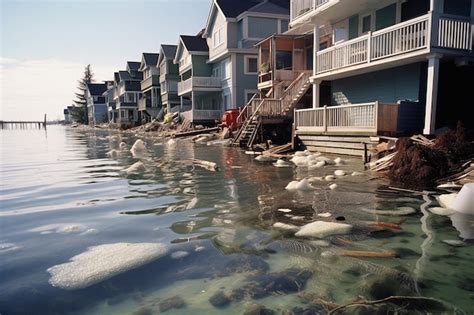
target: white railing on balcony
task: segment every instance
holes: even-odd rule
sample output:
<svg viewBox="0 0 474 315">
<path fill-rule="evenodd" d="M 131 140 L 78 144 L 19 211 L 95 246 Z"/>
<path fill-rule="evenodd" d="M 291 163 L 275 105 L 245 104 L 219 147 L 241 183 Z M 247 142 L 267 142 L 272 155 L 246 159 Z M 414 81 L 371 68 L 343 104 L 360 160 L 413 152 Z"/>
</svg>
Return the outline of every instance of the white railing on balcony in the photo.
<svg viewBox="0 0 474 315">
<path fill-rule="evenodd" d="M 292 0 L 291 3 L 291 19 L 292 21 L 301 16 L 311 11 L 316 9 L 321 6 L 329 2 L 331 0 Z"/>
<path fill-rule="evenodd" d="M 472 50 L 472 35 L 470 19 L 466 17 L 466 18 L 450 16 L 442 16 L 439 20 L 438 47 L 457 49 L 466 50 Z"/>
<path fill-rule="evenodd" d="M 295 111 L 295 125 L 298 130 L 307 130 L 323 132 L 351 131 L 368 132 L 373 132 L 377 131 L 377 118 L 378 102 L 350 105 L 336 106 L 298 110 Z"/>
<path fill-rule="evenodd" d="M 190 91 L 195 88 L 220 88 L 221 86 L 221 79 L 217 77 L 196 77 L 194 76 L 189 79 L 184 81 L 178 82 L 178 94 L 182 94 Z"/>
<path fill-rule="evenodd" d="M 429 43 L 429 22 L 430 16 L 429 14 L 374 32 L 369 32 L 368 34 L 329 48 L 322 50 L 317 53 L 317 68 L 316 73 L 318 74 L 360 64 L 367 63 L 405 53 L 427 48 Z"/>
<path fill-rule="evenodd" d="M 194 121 L 199 120 L 217 120 L 221 119 L 222 113 L 222 111 L 220 110 L 208 110 L 195 109 L 192 113 L 192 117 Z"/>
</svg>

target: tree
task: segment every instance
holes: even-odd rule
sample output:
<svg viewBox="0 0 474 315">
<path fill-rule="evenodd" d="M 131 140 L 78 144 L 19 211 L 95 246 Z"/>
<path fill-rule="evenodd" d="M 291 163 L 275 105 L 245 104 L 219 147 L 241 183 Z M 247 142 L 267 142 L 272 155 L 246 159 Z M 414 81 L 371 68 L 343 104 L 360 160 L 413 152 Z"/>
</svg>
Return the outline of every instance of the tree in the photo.
<svg viewBox="0 0 474 315">
<path fill-rule="evenodd" d="M 84 68 L 84 73 L 82 79 L 78 81 L 78 88 L 79 92 L 75 93 L 77 99 L 74 102 L 76 106 L 82 109 L 77 111 L 78 114 L 82 115 L 82 117 L 76 117 L 77 120 L 85 124 L 88 124 L 88 119 L 87 96 L 87 84 L 94 82 L 94 75 L 91 69 L 91 65 L 89 64 Z"/>
</svg>

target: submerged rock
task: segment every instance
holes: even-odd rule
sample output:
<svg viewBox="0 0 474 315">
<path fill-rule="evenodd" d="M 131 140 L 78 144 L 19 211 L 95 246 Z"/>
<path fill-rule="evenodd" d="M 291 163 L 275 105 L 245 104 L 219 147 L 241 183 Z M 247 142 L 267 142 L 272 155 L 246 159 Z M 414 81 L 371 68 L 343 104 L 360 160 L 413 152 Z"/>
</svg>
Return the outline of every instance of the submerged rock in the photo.
<svg viewBox="0 0 474 315">
<path fill-rule="evenodd" d="M 184 300 L 179 296 L 176 296 L 166 299 L 159 303 L 159 308 L 160 312 L 165 312 L 172 309 L 179 309 L 185 306 L 186 304 Z"/>
<path fill-rule="evenodd" d="M 215 307 L 220 308 L 224 307 L 230 304 L 231 303 L 231 299 L 222 291 L 219 291 L 217 292 L 209 298 L 209 302 Z"/>
</svg>

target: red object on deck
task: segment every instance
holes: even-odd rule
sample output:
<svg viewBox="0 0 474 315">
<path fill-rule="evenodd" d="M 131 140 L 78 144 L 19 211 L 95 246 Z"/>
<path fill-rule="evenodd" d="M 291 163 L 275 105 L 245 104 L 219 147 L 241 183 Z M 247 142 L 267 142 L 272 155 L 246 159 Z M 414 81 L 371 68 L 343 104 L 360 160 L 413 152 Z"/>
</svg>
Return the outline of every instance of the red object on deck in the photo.
<svg viewBox="0 0 474 315">
<path fill-rule="evenodd" d="M 238 117 L 240 112 L 239 109 L 232 109 L 224 112 L 222 119 L 222 126 L 224 127 L 231 128 L 231 126 L 234 130 L 237 126 L 236 121 L 237 123 L 237 117 Z"/>
</svg>

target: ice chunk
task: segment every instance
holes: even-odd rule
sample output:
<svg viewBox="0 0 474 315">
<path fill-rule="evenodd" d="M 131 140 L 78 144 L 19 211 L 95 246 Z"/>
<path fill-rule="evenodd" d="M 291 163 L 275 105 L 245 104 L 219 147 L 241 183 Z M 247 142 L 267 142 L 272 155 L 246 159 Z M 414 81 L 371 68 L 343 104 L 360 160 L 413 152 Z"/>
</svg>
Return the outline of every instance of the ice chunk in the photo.
<svg viewBox="0 0 474 315">
<path fill-rule="evenodd" d="M 353 176 L 361 176 L 365 174 L 361 172 L 360 172 L 354 172 L 350 175 Z"/>
<path fill-rule="evenodd" d="M 146 146 L 144 142 L 140 139 L 138 139 L 134 144 L 131 149 L 130 152 L 131 152 L 133 156 L 140 156 L 146 153 Z"/>
<path fill-rule="evenodd" d="M 167 143 L 167 144 L 169 147 L 173 147 L 177 145 L 177 141 L 173 139 L 169 139 Z"/>
<path fill-rule="evenodd" d="M 271 162 L 275 161 L 275 158 L 263 155 L 260 155 L 256 157 L 255 160 L 261 162 Z"/>
<path fill-rule="evenodd" d="M 337 189 L 338 185 L 334 183 L 335 184 L 332 184 L 328 187 L 332 190 L 333 190 Z"/>
<path fill-rule="evenodd" d="M 428 209 L 431 213 L 442 216 L 447 216 L 451 215 L 456 212 L 455 211 L 451 209 L 447 208 L 437 207 L 433 207 Z"/>
<path fill-rule="evenodd" d="M 450 194 L 443 194 L 437 197 L 437 199 L 440 205 L 444 208 L 452 208 L 452 204 L 453 205 L 455 200 L 458 195 L 458 193 L 454 193 Z"/>
<path fill-rule="evenodd" d="M 324 179 L 327 181 L 333 181 L 337 178 L 336 177 L 332 175 L 327 175 L 329 176 L 325 176 Z"/>
<path fill-rule="evenodd" d="M 127 148 L 127 144 L 124 142 L 122 142 L 119 144 L 119 148 L 122 150 L 126 150 Z"/>
<path fill-rule="evenodd" d="M 334 173 L 335 176 L 345 176 L 346 174 L 346 172 L 342 170 L 336 170 Z"/>
<path fill-rule="evenodd" d="M 284 168 L 285 167 L 293 167 L 290 164 L 283 160 L 280 159 L 278 160 L 274 163 L 272 164 L 276 167 Z"/>
<path fill-rule="evenodd" d="M 111 278 L 117 275 L 144 265 L 166 254 L 167 250 L 165 245 L 158 243 L 138 243 L 134 244 L 128 243 L 117 243 L 113 244 L 107 244 L 91 247 L 85 252 L 71 258 L 69 262 L 51 267 L 47 270 L 51 276 L 49 283 L 53 286 L 68 290 L 72 290 L 85 288 Z"/>
<path fill-rule="evenodd" d="M 317 216 L 320 217 L 327 218 L 331 216 L 331 213 L 327 212 L 323 213 L 318 213 Z"/>
<path fill-rule="evenodd" d="M 470 184 L 465 184 L 454 201 L 452 205 L 452 208 L 458 212 L 466 214 L 469 214 L 474 215 L 474 183 L 468 183 Z"/>
<path fill-rule="evenodd" d="M 124 171 L 128 174 L 138 173 L 141 172 L 145 170 L 145 165 L 141 162 L 136 162 Z"/>
<path fill-rule="evenodd" d="M 295 189 L 297 190 L 306 191 L 313 190 L 314 188 L 314 187 L 310 185 L 308 179 L 305 178 L 296 184 Z"/>
<path fill-rule="evenodd" d="M 284 188 L 287 190 L 296 190 L 296 187 L 299 182 L 297 181 L 292 181 Z"/>
<path fill-rule="evenodd" d="M 295 152 L 294 156 L 297 157 L 306 157 L 307 153 L 306 155 L 306 152 L 300 151 L 296 151 L 298 152 Z"/>
<path fill-rule="evenodd" d="M 180 259 L 185 257 L 189 255 L 190 254 L 186 251 L 176 251 L 171 254 L 171 258 L 174 259 Z"/>
<path fill-rule="evenodd" d="M 339 157 L 335 159 L 334 162 L 339 165 L 339 164 L 343 164 L 345 162 L 340 158 Z"/>
<path fill-rule="evenodd" d="M 274 228 L 283 230 L 288 231 L 295 232 L 299 230 L 299 227 L 294 225 L 282 223 L 281 222 L 277 222 L 273 224 L 273 226 Z"/>
<path fill-rule="evenodd" d="M 312 237 L 323 238 L 331 235 L 346 234 L 350 233 L 352 230 L 352 225 L 340 223 L 328 222 L 320 221 L 316 221 L 303 226 L 295 235 L 299 237 Z"/>
<path fill-rule="evenodd" d="M 290 209 L 278 209 L 277 211 L 285 213 L 289 213 L 293 211 Z"/>
</svg>

